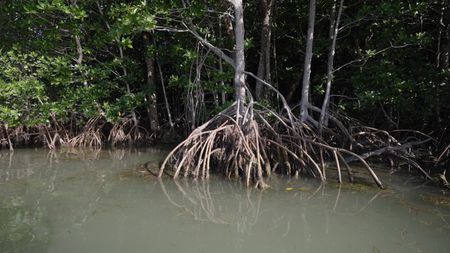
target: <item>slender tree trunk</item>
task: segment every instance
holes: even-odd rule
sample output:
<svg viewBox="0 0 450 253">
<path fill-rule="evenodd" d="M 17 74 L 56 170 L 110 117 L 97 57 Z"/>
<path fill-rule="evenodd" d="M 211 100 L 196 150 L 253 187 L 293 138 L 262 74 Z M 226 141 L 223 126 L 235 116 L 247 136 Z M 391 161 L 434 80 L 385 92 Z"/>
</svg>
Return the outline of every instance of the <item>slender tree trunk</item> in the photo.
<svg viewBox="0 0 450 253">
<path fill-rule="evenodd" d="M 309 98 L 310 88 L 311 63 L 313 55 L 313 50 L 312 52 L 313 47 L 314 27 L 315 22 L 316 0 L 310 0 L 309 5 L 309 12 L 308 25 L 305 56 L 304 64 L 304 68 L 301 93 L 300 114 L 300 119 L 303 123 L 308 117 Z"/>
<path fill-rule="evenodd" d="M 326 90 L 324 99 L 321 111 L 319 123 L 319 131 L 321 134 L 323 125 L 328 125 L 328 117 L 326 116 L 328 112 L 332 82 L 334 77 L 333 75 L 334 67 L 334 59 L 336 48 L 336 40 L 338 35 L 340 19 L 341 17 L 344 0 L 340 0 L 339 9 L 336 18 L 336 7 L 337 1 L 335 0 L 334 5 L 333 3 L 332 11 L 330 19 L 330 26 L 329 35 L 331 43 L 329 50 L 327 68 L 327 75 Z"/>
<path fill-rule="evenodd" d="M 145 52 L 144 54 L 146 66 L 146 73 L 147 77 L 146 84 L 147 82 L 147 87 L 149 91 L 147 95 L 147 111 L 150 123 L 150 128 L 151 132 L 157 132 L 159 129 L 158 113 L 157 106 L 157 101 L 155 79 L 155 63 L 154 54 L 151 49 L 152 40 L 150 32 L 143 32 L 142 35 L 145 47 Z"/>
<path fill-rule="evenodd" d="M 441 43 L 442 48 L 441 63 L 441 68 L 443 69 L 447 69 L 449 68 L 450 60 L 450 8 L 449 3 L 450 1 L 447 0 L 443 2 L 444 6 L 443 7 L 443 17 L 442 21 L 443 29 L 443 39 Z"/>
<path fill-rule="evenodd" d="M 75 60 L 75 62 L 78 64 L 76 65 L 81 65 L 83 60 L 83 50 L 80 37 L 78 36 L 80 35 L 74 35 L 75 43 L 76 43 L 77 57 Z M 73 7 L 77 7 L 77 0 L 70 0 L 70 5 Z"/>
<path fill-rule="evenodd" d="M 80 37 L 77 35 L 74 36 L 75 40 L 77 53 L 77 58 L 75 60 L 77 64 L 77 65 L 81 65 L 83 61 L 83 50 Z"/>
<path fill-rule="evenodd" d="M 163 73 L 161 66 L 157 58 L 158 58 L 158 53 L 156 53 L 156 56 L 155 61 L 157 65 L 159 73 L 161 85 L 162 93 L 163 93 L 164 101 L 166 108 L 166 110 L 170 127 L 172 128 L 174 125 L 172 118 L 172 116 L 170 106 L 167 95 Z M 156 42 L 154 38 L 153 39 L 153 43 L 156 49 Z"/>
<path fill-rule="evenodd" d="M 438 71 L 445 70 L 449 68 L 450 44 L 450 24 L 449 17 L 450 13 L 449 8 L 450 8 L 448 0 L 441 0 L 441 6 L 440 15 L 438 25 L 438 34 L 436 56 L 436 66 Z M 441 126 L 443 120 L 442 120 L 440 107 L 439 86 L 436 86 L 434 90 L 435 94 L 435 112 L 438 126 Z"/>
<path fill-rule="evenodd" d="M 270 65 L 270 59 L 271 37 L 271 21 L 273 5 L 273 0 L 261 0 L 261 3 L 264 15 L 262 27 L 261 32 L 261 40 L 259 60 L 257 75 L 260 79 L 264 80 L 270 83 L 271 81 L 270 70 L 271 72 Z M 264 85 L 259 81 L 257 81 L 255 91 L 256 98 L 259 100 L 263 98 L 264 90 Z"/>
<path fill-rule="evenodd" d="M 245 99 L 246 92 L 245 87 L 245 61 L 244 42 L 245 38 L 244 19 L 243 7 L 242 0 L 230 0 L 234 7 L 235 23 L 235 67 L 234 85 L 235 91 L 235 99 L 237 103 L 237 114 L 236 118 L 238 123 L 242 123 L 240 119 L 243 111 Z"/>
<path fill-rule="evenodd" d="M 83 61 L 84 56 L 83 52 L 83 48 L 81 42 L 80 36 L 76 35 L 74 37 L 76 45 L 77 55 L 77 59 L 76 57 L 75 61 L 77 65 L 80 69 L 80 73 L 81 72 L 81 68 Z M 88 85 L 87 80 L 83 81 L 83 85 L 86 86 Z"/>
<path fill-rule="evenodd" d="M 273 36 L 272 39 L 272 57 L 274 62 L 273 67 L 274 65 L 273 71 L 274 69 L 274 85 L 277 85 L 274 87 L 278 88 L 279 79 L 278 70 L 277 53 L 277 47 L 276 40 Z"/>
<path fill-rule="evenodd" d="M 221 92 L 221 103 L 223 106 L 226 102 L 226 94 L 224 90 L 225 84 L 223 80 L 220 80 L 220 84 L 223 90 Z M 222 59 L 219 59 L 219 71 L 222 75 L 223 71 L 223 66 Z"/>
<path fill-rule="evenodd" d="M 449 68 L 450 46 L 450 8 L 449 3 L 450 1 L 446 0 L 441 0 L 441 6 L 440 15 L 438 23 L 438 37 L 437 41 L 436 60 L 436 67 L 439 69 L 444 69 Z"/>
<path fill-rule="evenodd" d="M 74 59 L 77 65 L 81 68 L 83 61 L 84 56 L 83 49 L 80 36 L 78 35 L 74 35 L 75 45 L 76 43 L 77 58 Z M 76 7 L 77 5 L 77 0 L 71 0 L 70 3 L 71 6 Z M 84 81 L 82 85 L 87 86 L 87 81 Z"/>
<path fill-rule="evenodd" d="M 220 83 L 221 89 L 222 87 L 221 96 L 221 103 L 223 106 L 226 102 L 226 94 L 224 89 L 225 84 L 221 77 Z M 222 60 L 223 59 L 219 58 L 219 71 L 221 75 L 223 72 L 223 65 Z M 221 22 L 219 22 L 219 38 L 222 39 L 222 31 Z"/>
<path fill-rule="evenodd" d="M 235 17 L 235 58 L 233 59 L 225 54 L 224 52 L 210 43 L 204 38 L 199 35 L 192 24 L 186 25 L 185 26 L 191 34 L 199 40 L 203 45 L 207 47 L 215 54 L 223 60 L 235 68 L 234 84 L 235 92 L 235 100 L 237 104 L 237 121 L 240 122 L 241 115 L 243 111 L 246 93 L 245 80 L 246 79 L 245 72 L 245 61 L 244 42 L 245 36 L 243 7 L 242 0 L 229 0 L 230 3 L 232 3 L 235 11 L 234 15 Z"/>
</svg>

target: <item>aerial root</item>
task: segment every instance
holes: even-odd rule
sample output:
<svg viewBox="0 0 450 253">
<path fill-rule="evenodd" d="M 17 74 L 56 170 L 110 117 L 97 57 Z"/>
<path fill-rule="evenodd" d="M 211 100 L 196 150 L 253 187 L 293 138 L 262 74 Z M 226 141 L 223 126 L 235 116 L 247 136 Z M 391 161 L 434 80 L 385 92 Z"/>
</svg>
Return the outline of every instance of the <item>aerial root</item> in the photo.
<svg viewBox="0 0 450 253">
<path fill-rule="evenodd" d="M 324 127 L 324 134 L 319 134 L 317 123 L 312 120 L 301 122 L 293 116 L 287 117 L 262 106 L 255 108 L 256 104 L 250 104 L 246 106 L 248 113 L 236 114 L 237 107 L 235 103 L 196 129 L 182 142 L 171 151 L 163 162 L 159 172 L 159 177 L 166 173 L 175 179 L 180 176 L 196 178 L 209 178 L 211 172 L 219 173 L 227 177 L 238 177 L 243 178 L 248 186 L 253 185 L 259 188 L 264 188 L 268 187 L 264 179 L 274 172 L 291 175 L 307 174 L 318 178 L 323 181 L 327 180 L 326 167 L 330 163 L 335 165 L 336 178 L 339 183 L 343 182 L 342 169 L 344 168 L 350 182 L 354 182 L 354 174 L 348 163 L 353 162 L 358 162 L 362 164 L 370 177 L 380 188 L 384 187 L 381 181 L 367 161 L 371 156 L 379 156 L 386 153 L 396 154 L 399 159 L 407 159 L 412 165 L 414 161 L 407 156 L 406 148 L 421 144 L 426 141 L 408 142 L 403 145 L 387 132 L 363 127 L 353 128 L 349 127 L 335 115 L 331 117 L 330 123 L 336 128 Z M 420 170 L 427 176 L 426 171 Z"/>
<path fill-rule="evenodd" d="M 89 119 L 79 134 L 72 138 L 68 140 L 68 145 L 74 147 L 95 147 L 99 148 L 103 145 L 103 141 L 104 137 L 102 132 L 102 128 L 105 123 L 103 117 L 100 116 Z"/>
<path fill-rule="evenodd" d="M 172 150 L 163 163 L 160 170 L 159 177 L 165 172 L 165 168 L 168 164 L 173 170 L 172 178 L 177 178 L 182 172 L 184 176 L 190 176 L 196 178 L 209 178 L 211 171 L 221 172 L 225 175 L 230 176 L 234 175 L 245 177 L 248 186 L 252 180 L 255 180 L 257 186 L 264 189 L 266 186 L 263 179 L 263 155 L 260 151 L 261 140 L 259 134 L 258 126 L 254 120 L 250 119 L 243 119 L 241 124 L 234 120 L 233 109 L 235 109 L 235 104 L 229 108 L 193 131 L 189 137 Z"/>
<path fill-rule="evenodd" d="M 128 115 L 121 118 L 114 124 L 113 124 L 112 128 L 109 133 L 108 139 L 108 143 L 114 146 L 126 144 L 130 144 L 144 142 L 152 138 L 151 137 L 146 129 L 136 124 L 134 120 L 132 115 Z"/>
</svg>

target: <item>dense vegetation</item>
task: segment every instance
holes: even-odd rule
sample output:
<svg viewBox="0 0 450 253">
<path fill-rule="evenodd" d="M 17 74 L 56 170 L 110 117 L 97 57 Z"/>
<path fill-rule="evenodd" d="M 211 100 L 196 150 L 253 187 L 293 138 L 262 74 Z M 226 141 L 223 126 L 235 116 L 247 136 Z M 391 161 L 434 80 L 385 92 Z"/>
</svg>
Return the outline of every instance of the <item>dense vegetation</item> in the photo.
<svg viewBox="0 0 450 253">
<path fill-rule="evenodd" d="M 258 102 L 255 115 L 272 125 L 281 110 L 285 112 L 280 124 L 290 125 L 276 129 L 277 134 L 294 136 L 288 142 L 274 138 L 266 141 L 249 141 L 249 146 L 242 156 L 253 157 L 252 147 L 272 146 L 265 151 L 272 151 L 277 146 L 277 156 L 290 157 L 303 152 L 333 158 L 334 146 L 364 154 L 363 150 L 352 148 L 352 140 L 341 140 L 326 130 L 332 112 L 347 129 L 363 125 L 390 131 L 387 143 L 395 136 L 397 143 L 412 145 L 408 137 L 425 136 L 411 131 L 424 132 L 432 140 L 426 144 L 440 161 L 448 161 L 448 128 L 450 121 L 449 53 L 450 49 L 450 8 L 448 0 L 316 1 L 244 1 L 245 59 L 241 55 L 238 30 L 236 1 L 153 1 L 139 0 L 119 1 L 97 0 L 8 0 L 0 2 L 0 144 L 4 147 L 27 145 L 46 145 L 50 148 L 60 145 L 91 146 L 142 144 L 158 141 L 179 141 L 207 121 L 207 131 L 218 128 L 234 117 L 244 134 L 258 127 L 239 124 L 240 102 L 236 83 L 243 80 L 241 108 L 253 107 L 253 98 Z M 295 126 L 298 119 L 290 119 L 291 115 L 299 116 L 298 123 L 314 125 L 313 135 L 305 134 L 321 148 L 294 148 L 295 138 L 305 138 Z M 379 143 L 382 138 L 373 134 L 358 143 L 374 151 L 384 148 Z M 215 114 L 236 104 L 238 109 L 235 113 L 225 113 L 226 119 L 213 118 Z M 335 122 L 342 135 L 350 135 Z M 196 151 L 190 147 L 185 147 L 184 154 Z M 262 82 L 268 83 L 280 92 L 275 92 Z M 236 160 L 235 167 L 247 166 Z M 284 169 L 291 173 L 291 165 L 286 164 Z M 306 163 L 319 164 L 320 158 Z M 192 163 L 193 171 L 201 165 Z M 265 160 L 270 160 L 270 155 L 263 154 Z M 240 152 L 229 151 L 233 157 Z M 257 79 L 248 77 L 254 72 Z M 322 135 L 325 141 L 317 144 Z M 209 152 L 215 151 L 210 143 Z M 401 129 L 411 130 L 406 134 Z M 200 157 L 205 154 L 202 147 Z M 305 161 L 299 157 L 300 165 Z"/>
</svg>

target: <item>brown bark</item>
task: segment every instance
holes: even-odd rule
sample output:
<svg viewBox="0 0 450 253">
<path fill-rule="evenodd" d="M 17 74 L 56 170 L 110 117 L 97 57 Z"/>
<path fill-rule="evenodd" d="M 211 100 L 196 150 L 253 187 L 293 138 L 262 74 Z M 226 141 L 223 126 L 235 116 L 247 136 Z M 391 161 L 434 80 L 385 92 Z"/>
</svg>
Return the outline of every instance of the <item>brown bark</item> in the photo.
<svg viewBox="0 0 450 253">
<path fill-rule="evenodd" d="M 145 46 L 145 54 L 146 72 L 147 78 L 146 83 L 149 91 L 146 98 L 147 100 L 147 111 L 150 123 L 150 129 L 152 132 L 156 132 L 159 130 L 159 126 L 157 106 L 157 101 L 155 81 L 155 61 L 153 52 L 150 50 L 152 42 L 151 35 L 149 32 L 142 32 L 143 41 Z"/>
<path fill-rule="evenodd" d="M 264 80 L 270 83 L 271 76 L 270 74 L 271 70 L 270 65 L 270 59 L 271 37 L 271 22 L 273 6 L 273 0 L 261 0 L 261 3 L 263 11 L 263 16 L 264 14 L 261 32 L 261 40 L 259 60 L 257 75 L 260 79 Z M 262 99 L 264 95 L 264 84 L 257 80 L 256 84 L 255 95 L 258 100 Z"/>
</svg>

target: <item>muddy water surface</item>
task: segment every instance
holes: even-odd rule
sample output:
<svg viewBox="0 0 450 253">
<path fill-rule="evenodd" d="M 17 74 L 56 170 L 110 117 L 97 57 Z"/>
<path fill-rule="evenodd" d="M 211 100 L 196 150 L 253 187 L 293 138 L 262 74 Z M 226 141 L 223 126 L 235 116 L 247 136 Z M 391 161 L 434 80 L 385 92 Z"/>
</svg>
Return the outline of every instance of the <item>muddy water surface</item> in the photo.
<svg viewBox="0 0 450 253">
<path fill-rule="evenodd" d="M 336 253 L 363 252 L 409 252 L 450 252 L 450 206 L 448 193 L 433 187 L 421 185 L 417 179 L 404 176 L 383 178 L 389 189 L 381 191 L 372 186 L 347 184 L 340 186 L 331 182 L 324 185 L 313 179 L 292 179 L 281 177 L 272 177 L 269 183 L 273 188 L 263 191 L 245 188 L 239 181 L 212 179 L 208 181 L 170 180 L 159 181 L 143 175 L 135 168 L 150 159 L 155 167 L 167 151 L 158 149 L 116 150 L 59 150 L 55 152 L 39 149 L 16 150 L 13 154 L 6 152 L 0 153 L 0 252 L 110 253 L 135 252 L 247 252 L 332 252 Z"/>
</svg>

